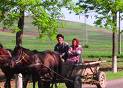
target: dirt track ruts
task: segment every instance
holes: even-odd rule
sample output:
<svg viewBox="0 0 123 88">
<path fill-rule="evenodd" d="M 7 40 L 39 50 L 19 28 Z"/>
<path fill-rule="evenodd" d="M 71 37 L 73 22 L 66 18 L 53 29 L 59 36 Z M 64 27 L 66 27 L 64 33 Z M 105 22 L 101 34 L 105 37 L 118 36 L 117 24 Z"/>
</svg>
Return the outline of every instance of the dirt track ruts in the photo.
<svg viewBox="0 0 123 88">
<path fill-rule="evenodd" d="M 119 79 L 107 81 L 106 86 L 106 88 L 123 88 L 123 78 L 122 78 L 120 79 Z M 83 85 L 83 88 L 98 88 L 96 86 L 92 85 Z"/>
</svg>

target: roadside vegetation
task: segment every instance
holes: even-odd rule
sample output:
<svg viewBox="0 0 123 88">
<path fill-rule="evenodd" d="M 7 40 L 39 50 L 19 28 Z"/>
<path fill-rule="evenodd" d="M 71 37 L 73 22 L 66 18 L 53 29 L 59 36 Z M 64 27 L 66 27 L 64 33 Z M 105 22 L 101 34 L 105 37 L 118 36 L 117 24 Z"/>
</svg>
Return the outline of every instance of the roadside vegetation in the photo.
<svg viewBox="0 0 123 88">
<path fill-rule="evenodd" d="M 112 44 L 112 34 L 110 30 L 109 30 L 98 28 L 80 23 L 67 21 L 60 21 L 59 24 L 59 29 L 58 33 L 62 33 L 65 37 L 65 41 L 71 44 L 71 40 L 75 37 L 79 38 L 84 49 L 83 53 L 83 57 L 86 58 L 95 58 L 106 57 L 111 58 Z M 51 41 L 48 37 L 44 37 L 40 39 L 39 40 L 38 32 L 37 28 L 31 25 L 32 20 L 31 19 L 30 17 L 26 17 L 25 19 L 24 34 L 23 42 L 23 46 L 30 49 L 36 49 L 40 50 L 53 49 L 54 45 L 56 42 L 56 40 Z M 15 45 L 15 34 L 13 33 L 0 32 L 0 42 L 1 42 L 6 46 L 4 47 L 9 48 L 13 49 Z M 120 57 L 123 57 L 123 53 L 121 53 Z M 123 45 L 122 47 L 122 52 L 123 50 Z M 87 36 L 86 34 L 87 31 Z M 85 37 L 88 36 L 87 38 Z M 2 29 L 1 30 L 2 32 Z M 123 38 L 123 35 L 122 36 Z M 122 42 L 123 44 L 123 41 Z"/>
<path fill-rule="evenodd" d="M 110 80 L 118 79 L 123 77 L 123 71 L 120 71 L 116 73 L 110 72 L 106 72 L 107 79 Z"/>
<path fill-rule="evenodd" d="M 107 72 L 106 72 L 108 80 L 119 78 L 123 77 L 122 73 L 123 67 L 123 53 L 120 53 L 122 54 L 118 56 L 118 68 L 119 72 L 115 74 L 114 75 L 111 71 L 110 73 L 111 68 L 112 58 L 111 60 L 112 42 L 111 37 L 112 35 L 110 30 L 109 30 L 98 28 L 80 23 L 78 23 L 67 21 L 60 21 L 59 24 L 59 29 L 58 33 L 62 33 L 65 37 L 65 41 L 71 44 L 71 40 L 75 37 L 79 38 L 83 47 L 83 52 L 82 56 L 83 60 L 97 60 L 100 58 L 107 61 L 106 63 L 102 63 L 101 67 L 109 71 Z M 23 44 L 22 42 L 23 47 L 33 50 L 35 49 L 41 51 L 46 50 L 48 49 L 53 50 L 53 48 L 56 42 L 56 40 L 51 41 L 48 37 L 44 37 L 40 39 L 38 35 L 38 31 L 35 27 L 31 25 L 31 19 L 30 17 L 26 17 L 24 31 L 23 40 Z M 14 33 L 9 32 L 5 32 L 6 30 L 3 31 L 1 27 L 1 29 L 0 31 L 2 31 L 4 32 L 0 32 L 0 41 L 4 46 L 5 48 L 14 49 L 15 45 L 15 38 L 16 34 Z M 85 34 L 87 31 L 87 35 L 88 37 L 87 39 Z M 122 47 L 122 52 L 123 50 L 123 45 Z M 123 34 L 122 37 L 123 39 Z M 86 45 L 87 47 L 84 46 Z M 122 42 L 123 44 L 123 41 Z"/>
</svg>

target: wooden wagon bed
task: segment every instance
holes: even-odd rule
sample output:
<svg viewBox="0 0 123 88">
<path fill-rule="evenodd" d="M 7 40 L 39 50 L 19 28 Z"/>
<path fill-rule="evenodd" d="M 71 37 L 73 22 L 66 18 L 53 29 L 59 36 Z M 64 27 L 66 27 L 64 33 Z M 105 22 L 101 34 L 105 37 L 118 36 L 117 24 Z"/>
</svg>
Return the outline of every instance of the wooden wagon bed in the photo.
<svg viewBox="0 0 123 88">
<path fill-rule="evenodd" d="M 82 88 L 82 84 L 90 84 L 98 86 L 96 87 L 99 88 L 106 88 L 106 76 L 104 72 L 100 71 L 100 64 L 103 62 L 107 62 L 105 61 L 85 61 L 82 63 L 72 64 L 64 62 L 63 62 L 62 66 L 62 70 L 61 74 L 57 74 L 56 72 L 56 74 L 58 78 L 57 78 L 54 80 L 49 80 L 50 82 L 54 84 L 59 83 L 72 82 L 74 84 L 74 88 Z M 46 78 L 45 81 L 48 81 Z"/>
<path fill-rule="evenodd" d="M 105 61 L 84 61 L 83 63 L 71 64 L 67 63 L 63 63 L 62 71 L 62 75 L 65 77 L 70 78 L 68 79 L 73 79 L 75 82 L 75 80 L 79 80 L 80 83 L 83 84 L 81 83 L 86 84 L 90 84 L 98 86 L 96 87 L 99 88 L 105 88 L 106 86 L 106 76 L 104 72 L 100 71 L 100 64 L 103 62 L 107 62 Z"/>
</svg>

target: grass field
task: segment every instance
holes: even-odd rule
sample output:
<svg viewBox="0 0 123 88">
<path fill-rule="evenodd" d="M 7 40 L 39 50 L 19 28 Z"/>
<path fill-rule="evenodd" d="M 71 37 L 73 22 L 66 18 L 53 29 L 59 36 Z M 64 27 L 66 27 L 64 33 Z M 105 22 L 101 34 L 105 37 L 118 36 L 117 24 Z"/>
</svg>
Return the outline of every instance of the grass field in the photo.
<svg viewBox="0 0 123 88">
<path fill-rule="evenodd" d="M 80 23 L 78 23 L 67 21 L 60 21 L 59 24 L 59 28 L 58 33 L 62 33 L 65 37 L 65 41 L 71 44 L 71 41 L 74 37 L 79 38 L 82 46 L 87 45 L 88 45 L 88 48 L 84 48 L 83 46 L 83 52 L 82 57 L 85 59 L 92 58 L 93 61 L 93 58 L 98 58 L 102 57 L 102 58 L 107 60 L 107 56 L 109 61 L 110 60 L 112 55 L 112 35 L 111 30 L 109 30 L 98 28 L 91 26 Z M 35 49 L 40 51 L 49 49 L 53 50 L 53 48 L 57 40 L 51 41 L 47 38 L 39 39 L 38 36 L 38 30 L 31 24 L 32 20 L 30 17 L 26 17 L 25 20 L 24 32 L 23 41 L 23 47 L 31 49 Z M 15 46 L 15 34 L 12 33 L 0 32 L 0 42 L 3 43 L 6 48 L 11 48 L 12 50 Z M 120 58 L 119 60 L 123 58 L 123 52 L 120 54 Z M 122 36 L 122 44 L 123 42 L 123 34 Z M 123 51 L 123 47 L 122 45 L 122 50 Z M 86 31 L 85 29 L 86 27 Z"/>
<path fill-rule="evenodd" d="M 65 41 L 66 41 L 70 44 L 71 44 L 71 40 L 75 37 L 80 39 L 81 45 L 84 46 L 86 43 L 88 46 L 88 48 L 83 48 L 84 50 L 82 56 L 84 60 L 98 60 L 98 58 L 102 58 L 103 60 L 107 60 L 107 63 L 103 63 L 102 66 L 103 67 L 107 67 L 111 68 L 111 62 L 112 44 L 112 34 L 110 30 L 108 30 L 102 29 L 87 25 L 81 23 L 77 23 L 64 21 L 63 22 L 59 22 L 59 28 L 58 33 L 62 33 L 65 37 Z M 32 25 L 31 24 L 32 21 L 30 17 L 26 17 L 25 20 L 24 34 L 23 39 L 23 47 L 28 48 L 33 50 L 34 49 L 41 51 L 46 50 L 48 49 L 53 50 L 53 48 L 57 40 L 51 41 L 47 38 L 39 39 L 38 36 L 38 30 Z M 0 41 L 4 46 L 5 48 L 14 49 L 15 45 L 15 33 L 5 32 L 0 32 Z M 123 67 L 123 52 L 122 52 L 120 58 L 118 58 L 118 69 L 119 67 L 121 71 Z M 122 45 L 123 43 L 123 34 L 122 36 Z M 112 74 L 109 71 L 108 75 Z M 123 75 L 120 75 L 120 77 L 123 77 Z M 122 51 L 123 51 L 123 45 L 122 47 Z M 113 75 L 112 77 L 115 75 L 113 74 L 111 75 Z M 111 79 L 113 78 L 109 78 L 107 79 Z M 86 28 L 87 30 L 84 29 Z M 120 72 L 119 74 L 121 74 Z"/>
<path fill-rule="evenodd" d="M 119 71 L 118 73 L 108 72 L 106 72 L 107 81 L 108 80 L 112 80 L 117 79 L 123 77 L 123 71 Z"/>
<path fill-rule="evenodd" d="M 59 24 L 59 28 L 58 33 L 62 33 L 65 37 L 65 41 L 66 41 L 70 44 L 71 44 L 71 40 L 75 37 L 80 39 L 81 43 L 82 46 L 87 45 L 88 45 L 88 48 L 84 48 L 83 55 L 84 58 L 97 57 L 95 58 L 104 57 L 111 57 L 112 49 L 112 34 L 110 30 L 108 30 L 102 29 L 87 25 L 81 23 L 77 23 L 64 21 L 62 23 L 60 20 Z M 23 40 L 23 46 L 30 49 L 44 50 L 49 49 L 53 49 L 54 45 L 57 42 L 55 41 L 51 41 L 47 38 L 43 39 L 39 39 L 38 36 L 38 30 L 32 24 L 31 26 L 32 19 L 30 17 L 26 17 L 25 19 L 25 23 L 24 32 L 26 35 L 24 35 Z M 0 42 L 1 42 L 6 46 L 4 47 L 9 48 L 13 49 L 15 45 L 15 34 L 10 33 L 6 33 L 2 32 L 0 34 Z M 123 53 L 121 53 L 121 56 L 123 56 Z M 123 45 L 122 47 L 122 52 L 123 50 Z M 123 35 L 122 34 L 122 39 L 123 39 Z M 87 30 L 84 29 L 86 28 Z M 123 40 L 122 41 L 123 44 Z"/>
</svg>

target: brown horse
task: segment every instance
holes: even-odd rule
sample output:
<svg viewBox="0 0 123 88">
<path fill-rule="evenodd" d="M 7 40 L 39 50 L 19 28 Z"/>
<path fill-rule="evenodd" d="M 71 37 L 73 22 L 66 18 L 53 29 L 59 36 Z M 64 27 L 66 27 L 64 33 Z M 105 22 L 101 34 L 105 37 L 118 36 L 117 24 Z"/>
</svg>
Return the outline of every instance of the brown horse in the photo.
<svg viewBox="0 0 123 88">
<path fill-rule="evenodd" d="M 2 67 L 4 68 L 2 68 L 6 75 L 7 80 L 6 78 L 5 88 L 11 88 L 10 83 L 10 79 L 12 78 L 13 74 L 20 73 L 24 76 L 23 81 L 23 88 L 26 88 L 27 83 L 29 79 L 28 75 L 32 75 L 33 82 L 34 84 L 33 83 L 33 88 L 35 88 L 35 81 L 38 81 L 38 84 L 39 88 L 50 88 L 50 82 L 51 81 L 55 81 L 56 77 L 58 78 L 57 76 L 59 75 L 56 75 L 61 73 L 61 61 L 62 63 L 61 59 L 58 54 L 52 51 L 47 51 L 39 52 L 35 50 L 36 51 L 32 51 L 28 49 L 26 49 L 22 47 L 15 47 L 14 52 L 12 54 L 12 59 L 10 54 L 10 57 L 9 57 L 4 53 L 2 53 L 3 56 L 7 56 L 8 57 L 1 57 L 0 62 L 4 62 L 5 65 Z M 67 82 L 67 88 L 75 88 L 72 86 L 70 86 L 74 83 Z M 50 80 L 49 82 L 46 80 Z M 7 50 L 6 52 L 8 52 Z M 6 59 L 3 59 L 4 58 Z"/>
<path fill-rule="evenodd" d="M 23 73 L 32 74 L 33 79 L 33 83 L 34 83 L 36 82 L 34 81 L 38 81 L 38 87 L 41 88 L 43 85 L 43 88 L 48 88 L 50 87 L 50 83 L 49 82 L 51 81 L 47 81 L 47 79 L 50 80 L 55 80 L 56 74 L 56 73 L 60 74 L 61 66 L 61 60 L 60 56 L 56 53 L 52 51 L 47 51 L 39 52 L 35 50 L 36 51 L 32 51 L 28 49 L 26 49 L 22 47 L 15 47 L 13 56 L 14 60 L 14 62 L 15 62 L 13 66 L 14 68 L 18 68 L 22 74 Z M 35 84 L 34 84 L 33 88 L 35 88 Z M 41 82 L 42 80 L 46 80 L 42 82 Z M 26 81 L 25 83 L 27 83 Z M 42 83 L 44 84 L 41 84 Z M 25 85 L 26 87 L 26 84 Z"/>
<path fill-rule="evenodd" d="M 14 73 L 13 69 L 10 68 L 11 58 L 12 60 L 11 51 L 12 50 L 7 50 L 1 47 L 0 50 L 0 67 L 3 72 L 4 72 L 6 79 L 6 81 L 4 85 L 5 88 L 11 88 L 10 83 L 10 81 L 13 76 L 13 71 Z"/>
<path fill-rule="evenodd" d="M 13 51 L 9 49 L 0 48 L 0 67 L 2 71 L 5 75 L 6 79 L 6 81 L 4 85 L 4 88 L 11 88 L 10 79 L 11 81 L 11 79 L 14 75 L 15 74 L 21 73 L 20 69 L 13 67 L 12 68 L 13 64 L 14 62 L 15 64 L 15 62 L 12 57 Z M 24 78 L 23 84 L 26 84 L 26 83 L 30 76 L 26 75 L 28 74 L 23 73 L 23 77 L 24 75 L 23 80 Z M 25 85 L 23 85 L 23 88 L 26 88 Z"/>
<path fill-rule="evenodd" d="M 59 68 L 60 68 L 61 61 L 59 60 L 61 60 L 59 56 L 55 52 L 51 51 L 37 52 L 39 51 L 31 51 L 28 49 L 26 49 L 21 47 L 17 47 L 13 50 L 15 51 L 10 53 L 8 50 L 7 50 L 3 48 L 0 48 L 0 67 L 1 67 L 3 72 L 4 72 L 6 77 L 5 88 L 11 88 L 10 83 L 10 81 L 14 74 L 21 73 L 23 74 L 24 78 L 25 78 L 26 75 L 27 79 L 24 79 L 23 83 L 23 88 L 26 88 L 26 86 L 28 79 L 29 79 L 27 75 L 30 75 L 31 74 L 33 78 L 34 84 L 36 80 L 37 81 L 38 81 L 39 88 L 41 88 L 41 79 L 52 79 L 56 76 L 50 71 L 52 70 L 59 73 L 60 72 Z M 45 88 L 47 88 L 50 86 L 44 83 Z M 36 86 L 32 87 L 35 88 L 35 87 Z M 11 55 L 12 53 L 12 57 Z"/>
</svg>

